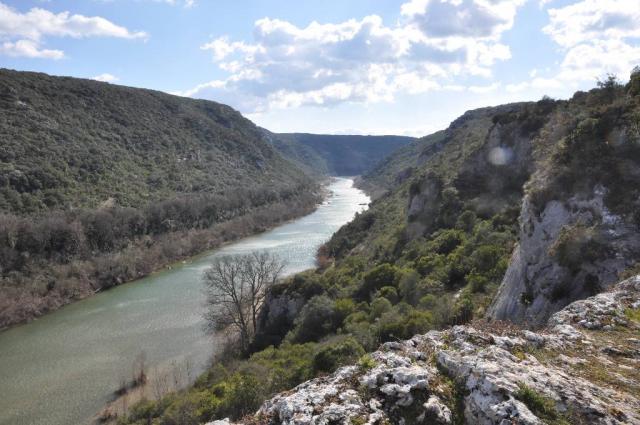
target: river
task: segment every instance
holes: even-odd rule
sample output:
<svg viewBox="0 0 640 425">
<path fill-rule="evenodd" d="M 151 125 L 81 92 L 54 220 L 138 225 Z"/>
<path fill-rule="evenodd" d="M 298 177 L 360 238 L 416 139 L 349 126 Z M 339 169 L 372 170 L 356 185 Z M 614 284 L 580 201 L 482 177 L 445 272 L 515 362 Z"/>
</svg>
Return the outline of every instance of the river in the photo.
<svg viewBox="0 0 640 425">
<path fill-rule="evenodd" d="M 330 185 L 331 194 L 315 212 L 267 232 L 232 243 L 179 266 L 112 289 L 72 304 L 32 322 L 0 333 L 0 424 L 58 425 L 87 424 L 108 401 L 122 379 L 130 377 L 133 361 L 141 352 L 145 353 L 148 370 L 161 370 L 170 368 L 172 364 L 191 364 L 194 375 L 203 371 L 211 357 L 216 341 L 204 334 L 202 314 L 204 308 L 201 275 L 214 256 L 264 250 L 275 253 L 287 262 L 285 273 L 290 274 L 314 267 L 316 249 L 341 226 L 352 219 L 356 212 L 365 209 L 370 198 L 354 187 L 350 178 L 335 178 Z"/>
</svg>

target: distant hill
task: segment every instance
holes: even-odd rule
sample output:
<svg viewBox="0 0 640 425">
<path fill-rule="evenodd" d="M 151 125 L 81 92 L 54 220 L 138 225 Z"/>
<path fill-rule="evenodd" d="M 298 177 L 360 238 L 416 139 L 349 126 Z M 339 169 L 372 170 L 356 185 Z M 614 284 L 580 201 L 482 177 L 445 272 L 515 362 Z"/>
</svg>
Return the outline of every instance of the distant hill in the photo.
<svg viewBox="0 0 640 425">
<path fill-rule="evenodd" d="M 400 136 L 372 136 L 350 135 L 326 135 L 299 133 L 272 134 L 271 140 L 277 149 L 305 169 L 332 175 L 352 176 L 366 173 L 391 153 L 413 142 L 415 138 Z"/>
<path fill-rule="evenodd" d="M 31 213 L 50 209 L 93 208 L 105 204 L 137 207 L 146 203 L 182 194 L 221 193 L 232 188 L 265 185 L 277 192 L 305 182 L 307 178 L 300 170 L 282 158 L 264 138 L 261 130 L 230 107 L 213 102 L 173 96 L 160 92 L 126 87 L 76 78 L 54 77 L 39 73 L 0 70 L 0 210 L 22 213 Z"/>
<path fill-rule="evenodd" d="M 89 80 L 50 76 L 38 73 L 0 70 L 0 328 L 35 317 L 78 298 L 145 275 L 172 262 L 215 247 L 226 241 L 255 233 L 312 211 L 320 200 L 317 181 L 280 154 L 264 135 L 263 131 L 230 107 L 213 102 L 174 96 L 155 91 L 125 87 Z"/>
<path fill-rule="evenodd" d="M 409 143 L 412 138 L 389 136 L 376 137 L 293 134 L 277 135 L 260 128 L 228 106 L 209 101 L 174 96 L 162 92 L 120 86 L 90 80 L 0 69 L 0 328 L 36 316 L 94 292 L 145 275 L 169 263 L 212 248 L 225 241 L 248 235 L 310 212 L 319 200 L 318 179 L 327 175 L 360 175 L 394 150 Z"/>
</svg>

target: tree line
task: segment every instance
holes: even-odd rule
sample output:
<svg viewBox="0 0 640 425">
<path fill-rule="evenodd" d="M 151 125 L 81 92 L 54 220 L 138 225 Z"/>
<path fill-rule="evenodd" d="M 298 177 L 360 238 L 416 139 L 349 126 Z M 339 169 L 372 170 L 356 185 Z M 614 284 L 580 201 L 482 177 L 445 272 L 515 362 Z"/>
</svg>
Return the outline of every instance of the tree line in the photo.
<svg viewBox="0 0 640 425">
<path fill-rule="evenodd" d="M 0 214 L 0 328 L 35 316 L 56 308 L 70 300 L 143 276 L 169 263 L 215 247 L 226 241 L 258 232 L 281 222 L 310 212 L 318 200 L 314 187 L 302 184 L 277 191 L 266 187 L 244 188 L 221 194 L 199 194 L 179 197 L 151 204 L 144 208 L 114 207 L 91 210 L 56 211 L 46 215 L 22 217 L 7 213 Z"/>
</svg>

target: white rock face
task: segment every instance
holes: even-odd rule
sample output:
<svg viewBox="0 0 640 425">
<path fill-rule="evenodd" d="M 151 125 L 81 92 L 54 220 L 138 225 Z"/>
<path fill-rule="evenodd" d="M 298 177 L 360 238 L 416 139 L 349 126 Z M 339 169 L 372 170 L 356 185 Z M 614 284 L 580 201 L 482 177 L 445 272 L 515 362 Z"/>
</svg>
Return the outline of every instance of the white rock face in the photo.
<svg viewBox="0 0 640 425">
<path fill-rule="evenodd" d="M 451 424 L 458 418 L 469 424 L 541 424 L 562 420 L 572 423 L 607 424 L 640 424 L 640 324 L 627 318 L 626 312 L 640 305 L 640 275 L 619 284 L 611 291 L 570 305 L 550 318 L 547 328 L 539 333 L 501 328 L 494 325 L 456 326 L 446 331 L 418 335 L 408 341 L 386 343 L 370 355 L 376 365 L 369 369 L 358 366 L 345 367 L 328 376 L 311 380 L 266 402 L 256 414 L 254 422 L 293 425 L 319 424 Z M 546 412 L 540 410 L 540 399 L 544 401 Z M 229 425 L 218 420 L 210 425 Z M 606 330 L 608 325 L 615 327 L 615 333 Z"/>
<path fill-rule="evenodd" d="M 589 199 L 572 198 L 563 202 L 555 200 L 548 202 L 543 211 L 537 214 L 529 196 L 524 197 L 520 219 L 520 243 L 515 249 L 496 298 L 488 313 L 490 318 L 538 326 L 544 325 L 549 316 L 574 300 L 586 298 L 593 293 L 587 281 L 601 289 L 606 289 L 616 282 L 619 273 L 632 265 L 640 253 L 640 240 L 637 236 L 637 229 L 609 211 L 603 202 L 607 191 L 602 187 L 597 187 Z M 574 272 L 559 264 L 557 259 L 551 254 L 552 248 L 561 234 L 563 228 L 579 225 L 597 228 L 601 241 L 608 249 L 610 254 L 595 261 L 582 264 L 579 271 Z"/>
</svg>

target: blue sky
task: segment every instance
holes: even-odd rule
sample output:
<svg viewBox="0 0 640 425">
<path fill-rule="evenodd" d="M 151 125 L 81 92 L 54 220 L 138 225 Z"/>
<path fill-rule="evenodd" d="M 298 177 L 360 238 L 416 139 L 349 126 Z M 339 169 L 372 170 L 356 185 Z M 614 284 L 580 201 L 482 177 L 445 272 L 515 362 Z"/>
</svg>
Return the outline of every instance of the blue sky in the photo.
<svg viewBox="0 0 640 425">
<path fill-rule="evenodd" d="M 0 0 L 0 67 L 103 80 L 113 83 L 155 89 L 181 95 L 210 99 L 230 104 L 255 122 L 273 131 L 301 131 L 323 133 L 391 134 L 425 135 L 440 129 L 468 109 L 520 100 L 536 100 L 546 94 L 558 98 L 568 98 L 575 90 L 593 87 L 597 78 L 613 72 L 625 80 L 632 68 L 640 63 L 640 0 L 322 0 L 255 0 Z"/>
</svg>

